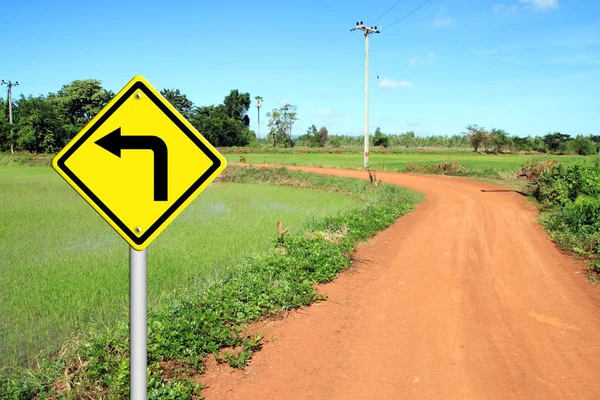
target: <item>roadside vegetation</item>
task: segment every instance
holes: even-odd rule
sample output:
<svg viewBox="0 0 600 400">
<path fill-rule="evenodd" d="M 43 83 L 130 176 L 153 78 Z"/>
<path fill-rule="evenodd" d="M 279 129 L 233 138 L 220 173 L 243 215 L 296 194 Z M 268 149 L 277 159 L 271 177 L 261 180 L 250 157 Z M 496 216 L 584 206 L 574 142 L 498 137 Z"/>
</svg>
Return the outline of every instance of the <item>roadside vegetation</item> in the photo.
<svg viewBox="0 0 600 400">
<path fill-rule="evenodd" d="M 295 172 L 280 169 L 227 168 L 221 177 L 221 183 L 232 185 L 238 182 L 322 189 L 354 198 L 360 204 L 333 215 L 310 218 L 302 228 L 272 236 L 270 251 L 257 252 L 241 261 L 221 266 L 206 277 L 189 281 L 189 285 L 164 296 L 149 314 L 149 399 L 178 399 L 200 397 L 201 389 L 195 378 L 203 372 L 203 360 L 211 354 L 235 367 L 244 368 L 254 351 L 260 348 L 260 334 L 246 330 L 247 324 L 267 316 L 277 316 L 293 308 L 304 306 L 324 298 L 315 291 L 314 284 L 331 281 L 342 270 L 350 265 L 355 245 L 394 223 L 396 219 L 410 210 L 422 197 L 418 194 L 395 186 L 348 179 Z M 129 388 L 128 326 L 125 317 L 120 322 L 102 327 L 95 327 L 64 346 L 58 354 L 40 359 L 37 365 L 29 369 L 3 370 L 0 374 L 0 398 L 17 399 L 44 398 L 97 398 L 118 399 L 127 397 Z M 205 246 L 200 240 L 196 246 Z"/>
<path fill-rule="evenodd" d="M 600 162 L 581 160 L 571 164 L 565 164 L 552 161 L 524 164 L 520 174 L 526 177 L 531 193 L 538 202 L 541 213 L 541 221 L 556 243 L 563 249 L 585 257 L 589 260 L 590 271 L 597 276 L 600 272 Z"/>
</svg>

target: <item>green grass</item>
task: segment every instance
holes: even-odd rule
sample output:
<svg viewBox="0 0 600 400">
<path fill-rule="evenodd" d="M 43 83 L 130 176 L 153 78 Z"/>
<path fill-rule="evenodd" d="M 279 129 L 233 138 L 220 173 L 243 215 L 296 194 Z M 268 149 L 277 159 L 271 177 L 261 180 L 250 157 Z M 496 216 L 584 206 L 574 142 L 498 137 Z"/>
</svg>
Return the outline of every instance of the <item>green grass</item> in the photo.
<svg viewBox="0 0 600 400">
<path fill-rule="evenodd" d="M 0 167 L 0 307 L 0 365 L 5 366 L 30 363 L 40 351 L 56 351 L 69 336 L 91 324 L 109 326 L 128 313 L 128 246 L 53 170 L 46 168 L 14 167 Z M 276 220 L 280 220 L 294 232 L 300 230 L 307 219 L 322 218 L 357 206 L 357 199 L 335 193 L 256 184 L 218 183 L 210 186 L 164 231 L 148 249 L 148 283 L 150 304 L 156 304 L 161 294 L 190 286 L 193 282 L 217 274 L 219 269 L 250 255 L 266 251 L 270 247 L 276 231 Z"/>
<path fill-rule="evenodd" d="M 307 305 L 326 296 L 317 293 L 313 285 L 331 280 L 342 270 L 351 264 L 355 245 L 394 223 L 397 218 L 409 211 L 422 195 L 399 187 L 383 184 L 373 186 L 369 182 L 273 169 L 266 171 L 250 168 L 228 168 L 225 180 L 240 182 L 261 182 L 288 186 L 326 188 L 333 192 L 351 193 L 361 204 L 338 215 L 310 220 L 303 230 L 286 234 L 284 240 L 274 240 L 270 251 L 249 258 L 221 270 L 210 279 L 196 282 L 187 289 L 179 291 L 164 299 L 148 317 L 148 399 L 170 399 L 199 398 L 201 390 L 194 377 L 203 372 L 203 360 L 209 354 L 219 355 L 219 359 L 241 369 L 246 365 L 253 352 L 260 349 L 260 334 L 245 331 L 245 324 L 267 316 L 278 315 L 283 311 Z M 0 398 L 28 399 L 33 398 L 97 398 L 116 399 L 127 398 L 129 381 L 128 325 L 125 319 L 113 327 L 92 331 L 69 351 L 51 359 L 44 360 L 36 368 L 0 375 Z"/>
<path fill-rule="evenodd" d="M 584 158 L 580 156 L 522 155 L 500 154 L 502 155 L 461 152 L 419 153 L 379 153 L 375 150 L 370 153 L 370 168 L 381 171 L 404 171 L 407 165 L 414 164 L 422 165 L 433 163 L 439 163 L 449 159 L 455 160 L 469 169 L 485 174 L 486 171 L 504 172 L 515 171 L 520 168 L 523 162 L 530 159 L 555 159 L 565 163 L 570 163 L 576 160 Z M 229 162 L 240 162 L 240 156 L 246 157 L 248 163 L 256 164 L 260 163 L 305 166 L 316 166 L 355 169 L 360 169 L 363 165 L 363 154 L 250 154 L 224 154 Z M 584 157 L 590 159 L 600 159 L 600 156 Z"/>
</svg>

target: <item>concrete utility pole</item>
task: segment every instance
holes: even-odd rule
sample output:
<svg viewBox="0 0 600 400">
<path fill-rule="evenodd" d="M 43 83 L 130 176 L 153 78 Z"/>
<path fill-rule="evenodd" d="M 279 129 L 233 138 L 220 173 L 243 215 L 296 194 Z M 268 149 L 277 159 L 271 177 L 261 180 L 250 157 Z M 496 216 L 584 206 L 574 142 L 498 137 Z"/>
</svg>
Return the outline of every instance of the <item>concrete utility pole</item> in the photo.
<svg viewBox="0 0 600 400">
<path fill-rule="evenodd" d="M 255 99 L 257 103 L 256 105 L 258 114 L 258 126 L 257 133 L 259 140 L 260 138 L 260 109 L 262 105 L 262 103 L 261 103 L 263 99 L 261 96 L 255 96 Z"/>
<path fill-rule="evenodd" d="M 12 140 L 12 122 L 13 124 L 12 115 L 12 88 L 13 86 L 17 86 L 19 85 L 18 81 L 14 82 L 10 81 L 7 82 L 3 80 L 2 79 L 0 85 L 8 85 L 8 92 L 9 114 L 9 122 L 11 126 L 10 128 L 11 132 L 11 145 L 10 143 L 11 150 L 11 154 L 14 154 L 14 150 Z"/>
<path fill-rule="evenodd" d="M 365 169 L 368 169 L 369 150 L 369 35 L 371 34 L 380 33 L 376 26 L 370 27 L 365 26 L 361 20 L 360 22 L 356 22 L 356 26 L 349 31 L 360 30 L 364 32 L 365 40 L 365 125 L 364 148 L 364 165 Z"/>
</svg>

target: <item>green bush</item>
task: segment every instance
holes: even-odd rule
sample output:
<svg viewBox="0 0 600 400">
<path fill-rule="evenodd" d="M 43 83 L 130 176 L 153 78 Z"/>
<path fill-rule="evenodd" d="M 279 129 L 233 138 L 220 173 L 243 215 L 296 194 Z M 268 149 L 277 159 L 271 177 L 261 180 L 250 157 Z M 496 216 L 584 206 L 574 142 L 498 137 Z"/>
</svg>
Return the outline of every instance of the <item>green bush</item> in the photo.
<svg viewBox="0 0 600 400">
<path fill-rule="evenodd" d="M 541 175 L 532 188 L 533 193 L 536 198 L 544 208 L 551 208 L 555 206 L 564 207 L 577 199 L 580 195 L 591 196 L 600 196 L 600 164 L 596 162 L 579 161 L 568 165 L 558 163 Z"/>
<path fill-rule="evenodd" d="M 559 163 L 552 165 L 524 165 L 522 170 L 537 172 L 530 175 L 522 173 L 528 177 L 533 194 L 539 202 L 542 210 L 542 222 L 553 238 L 562 248 L 591 258 L 591 269 L 600 273 L 600 163 L 594 162 L 579 161 L 569 165 Z"/>
</svg>

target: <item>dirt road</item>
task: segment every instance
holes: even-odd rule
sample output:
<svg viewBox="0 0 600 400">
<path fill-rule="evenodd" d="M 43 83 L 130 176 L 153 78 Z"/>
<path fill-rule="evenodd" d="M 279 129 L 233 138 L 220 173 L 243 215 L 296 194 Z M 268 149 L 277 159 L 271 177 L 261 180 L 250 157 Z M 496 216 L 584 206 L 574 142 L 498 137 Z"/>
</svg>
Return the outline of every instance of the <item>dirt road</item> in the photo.
<svg viewBox="0 0 600 400">
<path fill-rule="evenodd" d="M 481 191 L 503 189 L 488 184 L 450 177 L 379 173 L 382 181 L 414 189 L 426 194 L 426 200 L 413 212 L 359 248 L 353 270 L 342 274 L 335 282 L 320 287 L 320 291 L 329 293 L 329 300 L 290 314 L 287 319 L 258 324 L 267 342 L 245 371 L 235 371 L 226 366 L 210 365 L 201 382 L 210 386 L 203 392 L 208 399 L 506 399 L 600 399 L 600 288 L 591 285 L 581 273 L 582 265 L 559 252 L 537 223 L 535 209 L 518 193 L 507 191 Z M 365 178 L 365 172 L 302 167 L 313 172 Z"/>
</svg>

